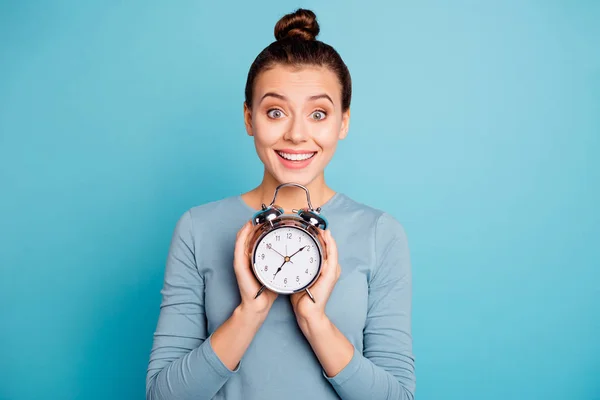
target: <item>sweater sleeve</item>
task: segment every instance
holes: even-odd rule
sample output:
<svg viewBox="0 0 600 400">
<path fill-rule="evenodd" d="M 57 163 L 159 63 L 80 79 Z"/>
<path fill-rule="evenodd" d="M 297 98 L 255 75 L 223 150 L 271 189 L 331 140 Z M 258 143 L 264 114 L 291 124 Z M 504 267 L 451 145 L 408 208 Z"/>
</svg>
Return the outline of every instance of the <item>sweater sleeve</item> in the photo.
<svg viewBox="0 0 600 400">
<path fill-rule="evenodd" d="M 204 282 L 196 267 L 191 213 L 189 209 L 177 222 L 171 241 L 166 263 L 159 316 L 149 361 L 146 380 L 146 396 L 148 400 L 161 399 L 211 399 L 225 383 L 231 375 L 238 371 L 241 363 L 233 371 L 224 365 L 213 350 L 207 331 L 204 304 Z"/>
<path fill-rule="evenodd" d="M 412 349 L 411 316 L 412 289 L 411 266 L 407 239 L 404 229 L 392 216 L 384 213 L 378 218 L 375 237 L 375 249 L 377 260 L 375 270 L 369 281 L 369 292 L 367 317 L 364 329 L 364 348 L 362 353 L 355 348 L 354 354 L 348 365 L 334 377 L 326 377 L 343 400 L 378 399 L 413 400 L 416 384 Z"/>
</svg>

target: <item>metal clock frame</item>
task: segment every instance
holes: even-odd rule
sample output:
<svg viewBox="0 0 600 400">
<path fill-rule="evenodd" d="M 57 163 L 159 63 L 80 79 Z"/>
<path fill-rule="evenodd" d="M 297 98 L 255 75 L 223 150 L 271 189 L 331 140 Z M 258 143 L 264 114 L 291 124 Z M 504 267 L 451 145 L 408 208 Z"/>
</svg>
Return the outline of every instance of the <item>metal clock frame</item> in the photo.
<svg viewBox="0 0 600 400">
<path fill-rule="evenodd" d="M 313 209 L 310 199 L 310 195 L 308 189 L 302 185 L 295 183 L 285 183 L 278 186 L 275 191 L 273 198 L 269 206 L 262 204 L 262 210 L 255 213 L 252 219 L 254 225 L 261 224 L 262 231 L 259 236 L 255 239 L 253 248 L 251 253 L 252 257 L 251 262 L 254 274 L 262 285 L 254 298 L 256 299 L 267 287 L 266 283 L 262 280 L 256 268 L 256 250 L 262 239 L 269 233 L 287 227 L 292 227 L 303 231 L 309 235 L 316 243 L 319 254 L 319 265 L 317 271 L 309 283 L 302 288 L 288 291 L 277 290 L 281 294 L 290 294 L 305 291 L 311 300 L 315 302 L 314 297 L 309 289 L 319 277 L 327 257 L 320 240 L 322 236 L 320 229 L 325 230 L 328 224 L 326 219 L 320 215 L 321 207 Z M 294 186 L 303 189 L 306 193 L 307 197 L 308 209 L 292 210 L 293 214 L 283 214 L 283 209 L 274 204 L 279 190 L 280 189 L 287 186 Z M 305 211 L 309 211 L 308 220 L 302 215 Z M 265 215 L 263 214 L 269 210 L 274 210 L 274 213 Z M 262 221 L 260 217 L 265 217 L 267 221 Z"/>
</svg>

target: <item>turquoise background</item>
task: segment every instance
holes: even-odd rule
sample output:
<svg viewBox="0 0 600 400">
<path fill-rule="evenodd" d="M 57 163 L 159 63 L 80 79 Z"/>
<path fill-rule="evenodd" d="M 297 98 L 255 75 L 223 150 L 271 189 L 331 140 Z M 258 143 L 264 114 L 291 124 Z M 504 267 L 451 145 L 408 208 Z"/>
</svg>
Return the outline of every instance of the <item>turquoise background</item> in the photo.
<svg viewBox="0 0 600 400">
<path fill-rule="evenodd" d="M 395 215 L 408 231 L 414 274 L 413 327 L 418 399 L 600 399 L 600 227 L 600 2 L 596 1 L 514 1 L 396 2 L 200 2 L 196 1 L 0 2 L 0 399 L 144 399 L 145 372 L 158 311 L 166 251 L 177 218 L 189 207 L 248 190 L 261 181 L 262 167 L 243 126 L 242 103 L 247 70 L 256 55 L 272 40 L 276 19 L 300 6 L 314 9 L 323 28 L 320 38 L 337 48 L 351 69 L 354 85 L 350 134 L 340 146 L 325 176 L 335 189 Z"/>
</svg>

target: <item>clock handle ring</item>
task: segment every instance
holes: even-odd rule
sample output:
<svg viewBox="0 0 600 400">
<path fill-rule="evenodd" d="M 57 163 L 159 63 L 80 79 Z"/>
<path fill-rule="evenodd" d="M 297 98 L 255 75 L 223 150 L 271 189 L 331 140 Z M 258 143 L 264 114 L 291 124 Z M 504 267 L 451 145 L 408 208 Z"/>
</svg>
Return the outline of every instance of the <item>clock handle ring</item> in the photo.
<svg viewBox="0 0 600 400">
<path fill-rule="evenodd" d="M 315 211 L 313 208 L 311 202 L 310 198 L 310 194 L 307 188 L 304 186 L 297 183 L 283 183 L 278 186 L 275 190 L 272 202 L 269 206 L 270 207 L 274 205 L 279 189 L 280 189 L 287 186 L 292 186 L 297 187 L 303 189 L 306 193 L 308 206 L 311 211 Z M 316 211 L 320 213 L 320 206 Z"/>
</svg>

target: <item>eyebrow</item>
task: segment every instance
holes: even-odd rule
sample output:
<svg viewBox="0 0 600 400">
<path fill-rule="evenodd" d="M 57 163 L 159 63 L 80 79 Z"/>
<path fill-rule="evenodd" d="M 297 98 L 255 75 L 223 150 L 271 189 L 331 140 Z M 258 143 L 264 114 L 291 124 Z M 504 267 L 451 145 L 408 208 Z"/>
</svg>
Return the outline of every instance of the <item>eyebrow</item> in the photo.
<svg viewBox="0 0 600 400">
<path fill-rule="evenodd" d="M 263 95 L 259 103 L 263 101 L 266 97 L 274 97 L 282 100 L 287 101 L 286 97 L 280 94 L 272 92 L 268 92 L 264 95 Z M 322 94 L 314 95 L 307 98 L 307 100 L 311 101 L 316 100 L 322 98 L 324 98 L 328 100 L 333 104 L 334 104 L 332 98 L 326 94 L 324 93 Z"/>
</svg>

